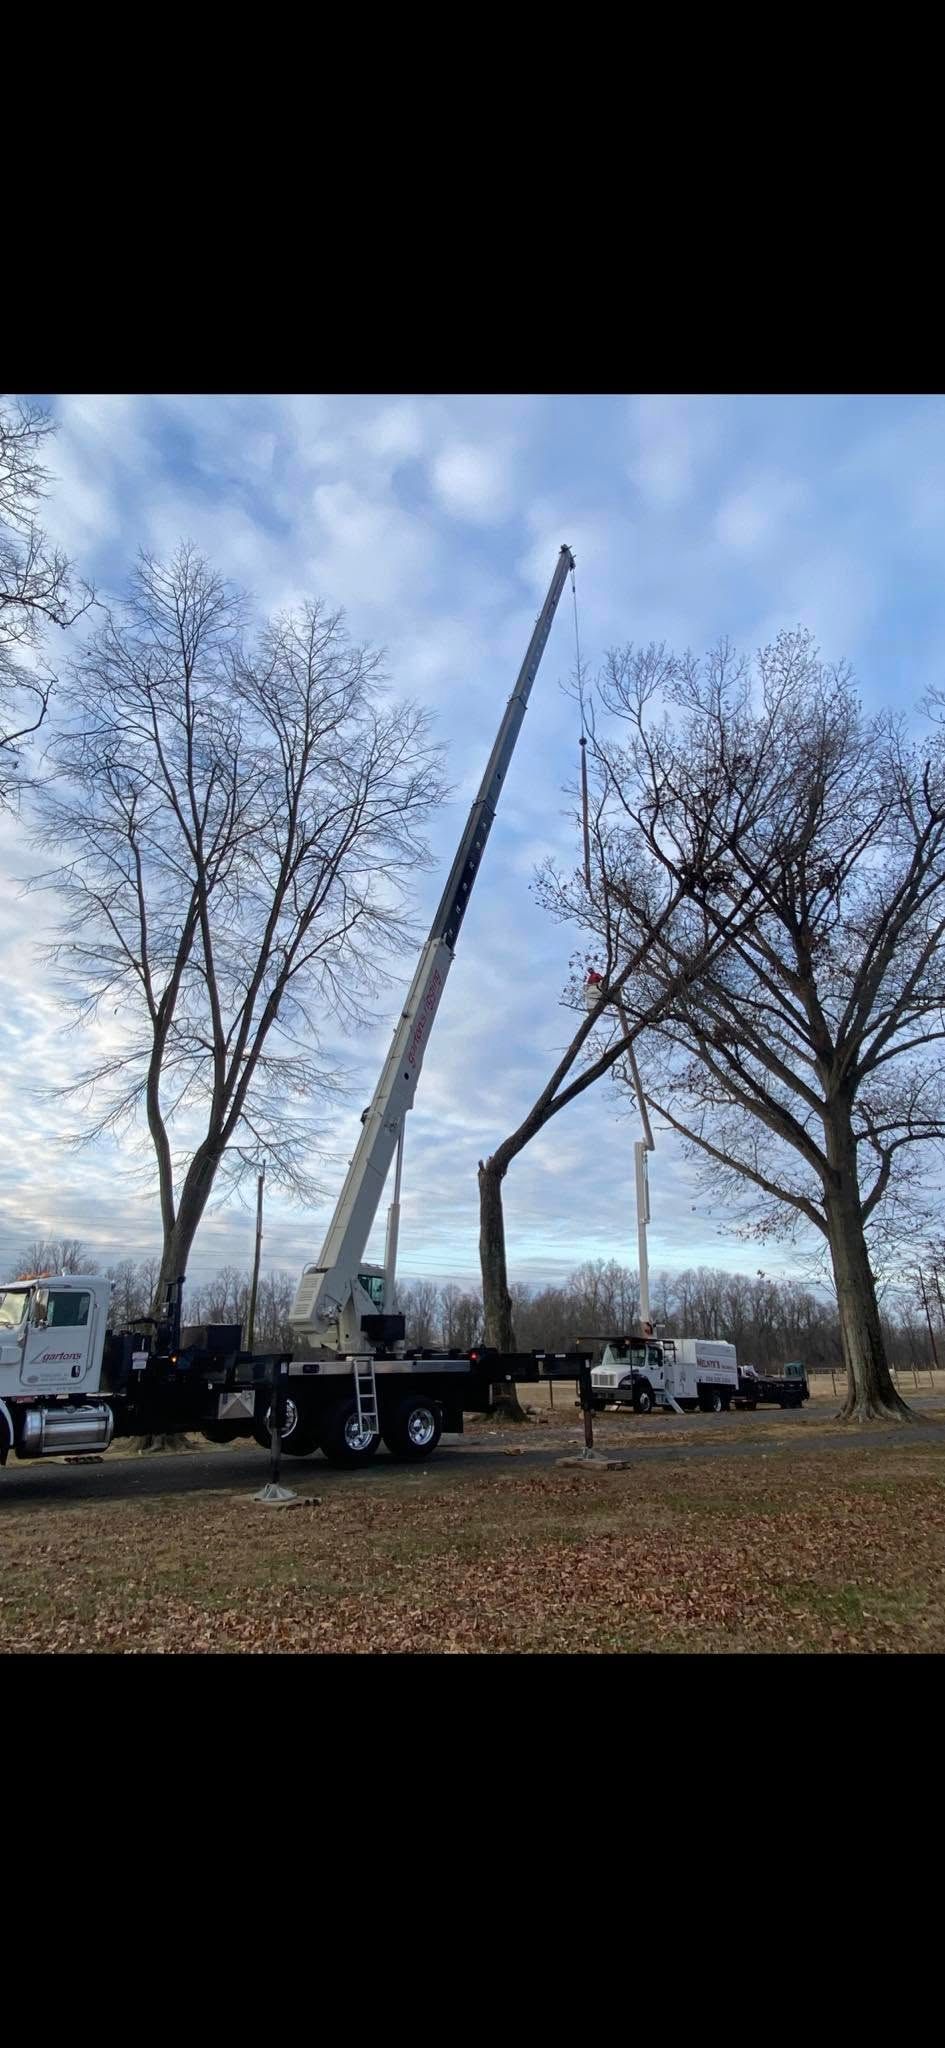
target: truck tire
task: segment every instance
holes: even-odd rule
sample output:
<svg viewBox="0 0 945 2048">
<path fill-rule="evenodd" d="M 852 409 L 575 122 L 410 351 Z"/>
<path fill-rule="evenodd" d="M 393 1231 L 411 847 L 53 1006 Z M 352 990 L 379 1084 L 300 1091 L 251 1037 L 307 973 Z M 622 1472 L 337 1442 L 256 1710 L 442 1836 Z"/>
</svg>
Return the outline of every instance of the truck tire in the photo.
<svg viewBox="0 0 945 2048">
<path fill-rule="evenodd" d="M 384 1419 L 383 1440 L 392 1458 L 403 1461 L 417 1461 L 432 1455 L 440 1439 L 442 1424 L 438 1403 L 425 1395 L 414 1394 L 402 1398 Z"/>
<path fill-rule="evenodd" d="M 634 1386 L 633 1395 L 633 1407 L 635 1412 L 641 1414 L 648 1414 L 652 1412 L 655 1404 L 652 1387 L 647 1380 Z"/>
<path fill-rule="evenodd" d="M 281 1450 L 285 1455 L 297 1457 L 310 1456 L 319 1446 L 319 1434 L 313 1418 L 301 1413 L 297 1403 L 289 1396 L 286 1400 L 286 1426 L 281 1437 Z M 269 1452 L 271 1440 L 268 1424 L 270 1409 L 268 1405 L 255 1424 L 253 1430 L 254 1439 L 261 1449 Z"/>
<path fill-rule="evenodd" d="M 205 1440 L 218 1445 L 227 1445 L 237 1440 L 242 1432 L 237 1425 L 215 1422 L 208 1422 L 201 1425 L 201 1433 Z"/>
<path fill-rule="evenodd" d="M 322 1420 L 320 1435 L 321 1448 L 328 1464 L 338 1467 L 350 1468 L 366 1465 L 377 1452 L 380 1442 L 380 1434 L 359 1433 L 357 1402 L 353 1394 L 344 1397 L 332 1406 Z"/>
</svg>

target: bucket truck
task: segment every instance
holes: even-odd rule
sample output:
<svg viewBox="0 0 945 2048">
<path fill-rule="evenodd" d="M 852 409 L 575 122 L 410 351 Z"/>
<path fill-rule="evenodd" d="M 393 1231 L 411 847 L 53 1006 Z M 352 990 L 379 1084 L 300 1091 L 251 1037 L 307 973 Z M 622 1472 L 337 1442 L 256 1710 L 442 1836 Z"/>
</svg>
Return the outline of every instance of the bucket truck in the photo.
<svg viewBox="0 0 945 2048">
<path fill-rule="evenodd" d="M 649 1292 L 647 1230 L 650 1219 L 647 1155 L 656 1149 L 633 1044 L 629 1043 L 626 1051 L 644 1136 L 633 1145 L 639 1268 L 640 1322 L 630 1337 L 615 1338 L 604 1346 L 601 1359 L 591 1372 L 592 1405 L 598 1408 L 632 1406 L 635 1412 L 647 1414 L 659 1408 L 680 1413 L 697 1409 L 709 1412 L 727 1412 L 743 1387 L 734 1345 L 726 1341 L 684 1337 L 672 1339 L 656 1329 L 651 1319 Z M 604 975 L 591 968 L 585 984 L 585 1004 L 593 1010 L 604 991 Z M 623 1035 L 629 1039 L 631 1026 L 619 991 L 613 998 Z"/>
<path fill-rule="evenodd" d="M 318 1448 L 336 1465 L 364 1464 L 383 1442 L 394 1456 L 416 1460 L 431 1454 L 443 1429 L 462 1430 L 463 1414 L 489 1407 L 491 1385 L 501 1379 L 578 1378 L 578 1355 L 405 1352 L 403 1319 L 392 1312 L 403 1132 L 460 931 L 561 594 L 575 561 L 563 545 L 411 985 L 319 1256 L 302 1274 L 289 1318 L 296 1334 L 293 1352 L 256 1353 L 243 1350 L 239 1325 L 181 1328 L 182 1279 L 170 1289 L 163 1319 L 116 1335 L 106 1329 L 111 1284 L 101 1276 L 42 1276 L 0 1287 L 0 1460 L 106 1448 L 114 1436 L 197 1429 L 216 1442 L 250 1434 L 266 1445 L 274 1387 L 289 1380 L 282 1443 L 284 1451 L 304 1456 Z M 394 1155 L 398 1160 L 384 1268 L 364 1262 L 367 1243 Z"/>
</svg>

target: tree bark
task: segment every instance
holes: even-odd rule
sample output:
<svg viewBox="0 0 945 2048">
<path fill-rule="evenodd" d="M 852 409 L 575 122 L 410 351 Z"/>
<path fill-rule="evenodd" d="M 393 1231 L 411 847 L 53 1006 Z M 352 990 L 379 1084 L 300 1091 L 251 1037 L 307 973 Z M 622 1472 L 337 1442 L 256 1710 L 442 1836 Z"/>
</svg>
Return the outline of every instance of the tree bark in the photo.
<svg viewBox="0 0 945 2048">
<path fill-rule="evenodd" d="M 512 1303 L 508 1285 L 501 1185 L 505 1170 L 493 1157 L 479 1162 L 480 1214 L 480 1260 L 483 1286 L 484 1344 L 507 1354 L 516 1349 L 512 1313 Z M 495 1412 L 517 1422 L 528 1421 L 514 1385 L 506 1382 L 495 1382 L 491 1389 L 491 1405 Z"/>
<path fill-rule="evenodd" d="M 176 1213 L 165 1233 L 160 1269 L 151 1306 L 151 1317 L 163 1321 L 167 1289 L 186 1271 L 192 1243 L 211 1192 L 220 1154 L 218 1150 L 204 1147 L 195 1154 L 184 1183 Z M 183 1450 L 189 1447 L 187 1434 L 180 1432 L 146 1434 L 130 1440 L 130 1444 L 139 1454 Z"/>
<path fill-rule="evenodd" d="M 160 1270 L 151 1314 L 162 1314 L 167 1287 L 185 1273 L 193 1240 L 211 1192 L 222 1149 L 215 1146 L 203 1146 L 194 1156 L 184 1182 L 172 1225 L 165 1233 Z"/>
<path fill-rule="evenodd" d="M 863 1422 L 873 1420 L 913 1422 L 919 1419 L 899 1395 L 889 1371 L 874 1280 L 865 1235 L 851 1119 L 842 1107 L 828 1132 L 828 1155 L 834 1171 L 834 1186 L 825 1196 L 827 1231 L 837 1296 L 842 1350 L 847 1374 L 847 1395 L 837 1419 Z"/>
</svg>

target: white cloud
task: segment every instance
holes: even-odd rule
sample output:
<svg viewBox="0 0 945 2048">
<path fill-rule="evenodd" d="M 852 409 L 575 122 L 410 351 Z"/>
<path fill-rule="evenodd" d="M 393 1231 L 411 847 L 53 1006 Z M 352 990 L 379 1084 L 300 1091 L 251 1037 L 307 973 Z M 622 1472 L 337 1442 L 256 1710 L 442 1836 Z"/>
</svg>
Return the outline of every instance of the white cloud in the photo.
<svg viewBox="0 0 945 2048">
<path fill-rule="evenodd" d="M 485 446 L 468 443 L 454 443 L 441 451 L 433 461 L 431 475 L 434 492 L 447 511 L 453 516 L 477 524 L 489 524 L 504 520 L 512 504 L 512 478 L 509 450 L 501 445 Z"/>
<path fill-rule="evenodd" d="M 784 529 L 803 508 L 806 492 L 800 481 L 774 473 L 759 477 L 724 499 L 716 516 L 713 529 L 723 545 L 741 553 L 750 554 L 776 543 L 783 544 Z"/>
<path fill-rule="evenodd" d="M 369 453 L 381 459 L 405 460 L 419 457 L 426 445 L 427 431 L 419 403 L 415 400 L 391 404 L 369 418 L 360 428 L 358 436 Z"/>
<path fill-rule="evenodd" d="M 711 396 L 688 397 L 671 394 L 645 394 L 630 401 L 631 429 L 635 444 L 630 464 L 630 475 L 643 497 L 656 507 L 670 511 L 679 506 L 694 493 L 702 469 L 718 448 L 727 400 Z"/>
</svg>

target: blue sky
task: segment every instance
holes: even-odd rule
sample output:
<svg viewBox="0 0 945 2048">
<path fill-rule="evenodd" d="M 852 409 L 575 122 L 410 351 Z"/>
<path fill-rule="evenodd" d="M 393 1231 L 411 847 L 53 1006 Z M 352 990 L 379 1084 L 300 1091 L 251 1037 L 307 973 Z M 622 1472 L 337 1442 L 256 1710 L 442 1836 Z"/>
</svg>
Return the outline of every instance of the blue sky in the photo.
<svg viewBox="0 0 945 2048">
<path fill-rule="evenodd" d="M 910 703 L 945 674 L 945 399 L 914 396 L 73 396 L 47 399 L 58 422 L 47 528 L 104 592 L 118 589 L 139 545 L 160 553 L 187 535 L 254 596 L 261 614 L 315 594 L 345 608 L 353 635 L 384 645 L 395 684 L 434 710 L 457 793 L 434 827 L 437 868 L 420 879 L 418 915 L 430 916 L 562 540 L 576 551 L 583 660 L 593 669 L 613 642 L 657 638 L 703 650 L 724 632 L 749 651 L 798 621 L 814 629 L 826 657 L 851 659 L 867 703 Z M 578 731 L 560 684 L 574 667 L 570 595 L 559 610 L 433 1035 L 407 1137 L 400 1265 L 404 1278 L 477 1279 L 477 1160 L 520 1121 L 571 1031 L 560 1000 L 573 939 L 541 918 L 528 889 L 535 863 L 549 852 L 572 858 L 562 785 L 575 775 Z M 42 968 L 7 979 L 0 1031 L 0 1265 L 41 1230 L 69 1230 L 112 1259 L 156 1249 L 155 1208 L 109 1145 L 77 1158 L 57 1145 L 59 1117 L 31 1091 L 74 1058 Z M 512 1278 L 556 1281 L 587 1256 L 635 1261 L 631 1125 L 605 1084 L 560 1116 L 510 1170 L 505 1194 Z M 694 1175 L 670 1136 L 660 1134 L 651 1173 L 651 1263 L 798 1271 L 798 1252 L 743 1245 L 694 1192 Z M 0 941 L 5 951 L 54 913 L 14 887 L 37 864 L 16 824 L 0 822 Z M 346 1051 L 357 1097 L 330 1122 L 337 1186 L 398 1007 L 396 989 L 381 1001 L 376 1029 Z M 295 1268 L 318 1253 L 332 1203 L 309 1215 L 271 1198 L 263 1263 Z M 197 1283 L 223 1261 L 248 1262 L 252 1232 L 247 1213 L 237 1206 L 208 1214 L 195 1245 L 190 1274 Z"/>
</svg>

